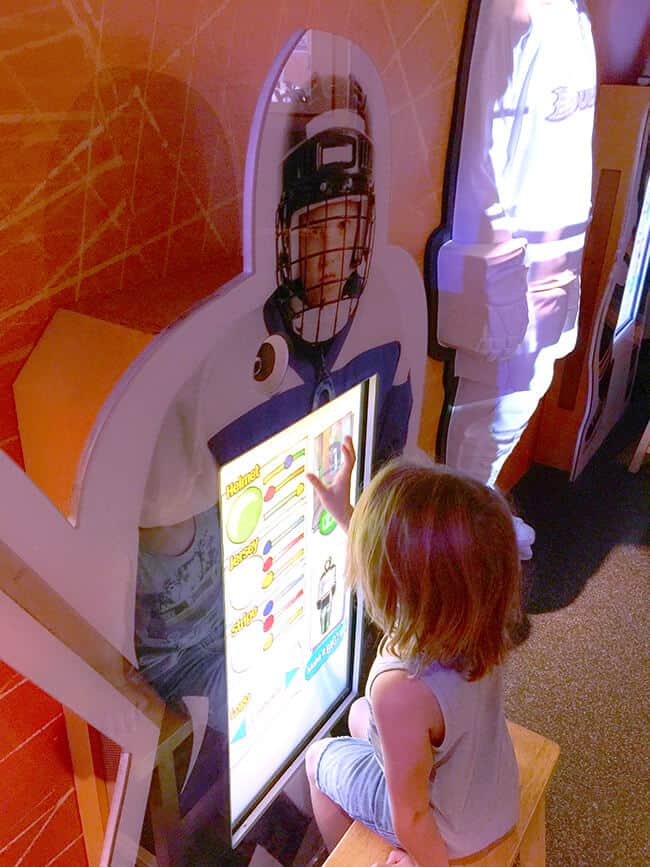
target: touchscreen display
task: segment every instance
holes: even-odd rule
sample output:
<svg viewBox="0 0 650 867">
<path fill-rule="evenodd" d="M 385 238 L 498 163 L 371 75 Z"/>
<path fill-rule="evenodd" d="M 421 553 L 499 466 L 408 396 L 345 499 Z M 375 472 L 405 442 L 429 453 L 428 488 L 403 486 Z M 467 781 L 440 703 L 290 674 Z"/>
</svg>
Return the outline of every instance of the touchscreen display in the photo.
<svg viewBox="0 0 650 867">
<path fill-rule="evenodd" d="M 344 588 L 346 535 L 322 505 L 305 476 L 310 471 L 329 483 L 342 464 L 342 439 L 350 434 L 358 455 L 352 478 L 352 503 L 356 498 L 370 445 L 374 399 L 374 377 L 346 392 L 304 418 L 221 467 L 219 487 L 224 576 L 231 828 L 233 844 L 243 835 L 259 803 L 300 754 L 311 736 L 323 727 L 354 689 L 354 656 L 355 620 L 351 593 Z"/>
</svg>

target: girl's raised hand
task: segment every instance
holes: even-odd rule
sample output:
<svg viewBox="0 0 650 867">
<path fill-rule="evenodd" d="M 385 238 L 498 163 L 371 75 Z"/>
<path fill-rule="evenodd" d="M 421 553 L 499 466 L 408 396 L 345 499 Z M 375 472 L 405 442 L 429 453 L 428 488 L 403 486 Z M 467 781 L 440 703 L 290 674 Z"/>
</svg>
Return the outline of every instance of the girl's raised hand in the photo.
<svg viewBox="0 0 650 867">
<path fill-rule="evenodd" d="M 352 507 L 350 501 L 350 490 L 352 470 L 356 460 L 356 456 L 351 436 L 346 436 L 342 444 L 343 460 L 342 465 L 329 486 L 324 484 L 318 477 L 311 473 L 306 474 L 307 480 L 313 485 L 320 500 L 323 505 L 342 528 L 347 532 L 352 512 Z"/>
</svg>

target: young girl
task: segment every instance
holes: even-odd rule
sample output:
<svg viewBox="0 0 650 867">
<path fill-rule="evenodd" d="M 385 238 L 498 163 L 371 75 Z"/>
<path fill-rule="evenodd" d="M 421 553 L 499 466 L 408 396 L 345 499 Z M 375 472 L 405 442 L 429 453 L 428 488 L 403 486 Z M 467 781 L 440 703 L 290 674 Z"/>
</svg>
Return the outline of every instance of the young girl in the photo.
<svg viewBox="0 0 650 867">
<path fill-rule="evenodd" d="M 315 818 L 328 848 L 332 848 L 355 818 L 398 847 L 386 863 L 422 867 L 438 867 L 484 848 L 508 832 L 516 822 L 518 809 L 518 770 L 504 715 L 501 664 L 512 643 L 508 631 L 520 618 L 520 565 L 512 515 L 500 493 L 446 466 L 396 459 L 383 467 L 362 494 L 354 512 L 349 502 L 350 476 L 355 457 L 350 439 L 345 442 L 343 466 L 330 488 L 310 477 L 326 508 L 348 532 L 347 581 L 361 592 L 367 612 L 385 635 L 368 677 L 365 697 L 354 702 L 348 719 L 352 737 L 327 738 L 310 746 L 306 761 Z"/>
</svg>

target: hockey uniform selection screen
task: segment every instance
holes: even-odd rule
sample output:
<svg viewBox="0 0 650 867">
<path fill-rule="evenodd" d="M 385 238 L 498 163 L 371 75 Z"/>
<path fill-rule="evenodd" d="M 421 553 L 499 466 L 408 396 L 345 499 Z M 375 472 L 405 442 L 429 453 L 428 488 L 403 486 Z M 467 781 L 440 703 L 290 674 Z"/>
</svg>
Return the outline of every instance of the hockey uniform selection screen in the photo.
<svg viewBox="0 0 650 867">
<path fill-rule="evenodd" d="M 272 781 L 288 767 L 305 737 L 325 721 L 340 700 L 349 693 L 352 683 L 351 595 L 344 585 L 346 535 L 322 506 L 305 474 L 312 471 L 328 484 L 341 466 L 343 437 L 350 435 L 359 454 L 366 429 L 371 383 L 367 380 L 220 469 L 220 504 L 224 566 L 224 576 L 231 827 L 236 828 L 249 815 Z M 359 460 L 354 468 L 351 488 L 353 497 L 358 489 Z"/>
</svg>

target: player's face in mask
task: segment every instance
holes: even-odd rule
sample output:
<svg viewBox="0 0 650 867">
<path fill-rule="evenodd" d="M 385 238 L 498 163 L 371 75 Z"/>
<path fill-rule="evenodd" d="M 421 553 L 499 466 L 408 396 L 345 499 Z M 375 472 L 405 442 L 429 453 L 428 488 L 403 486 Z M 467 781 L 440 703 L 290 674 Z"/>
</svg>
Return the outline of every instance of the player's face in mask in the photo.
<svg viewBox="0 0 650 867">
<path fill-rule="evenodd" d="M 299 218 L 299 240 L 302 282 L 305 289 L 305 299 L 307 307 L 316 307 L 340 300 L 345 282 L 353 270 L 352 260 L 358 226 L 360 203 L 348 199 L 328 202 L 309 207 Z"/>
</svg>

